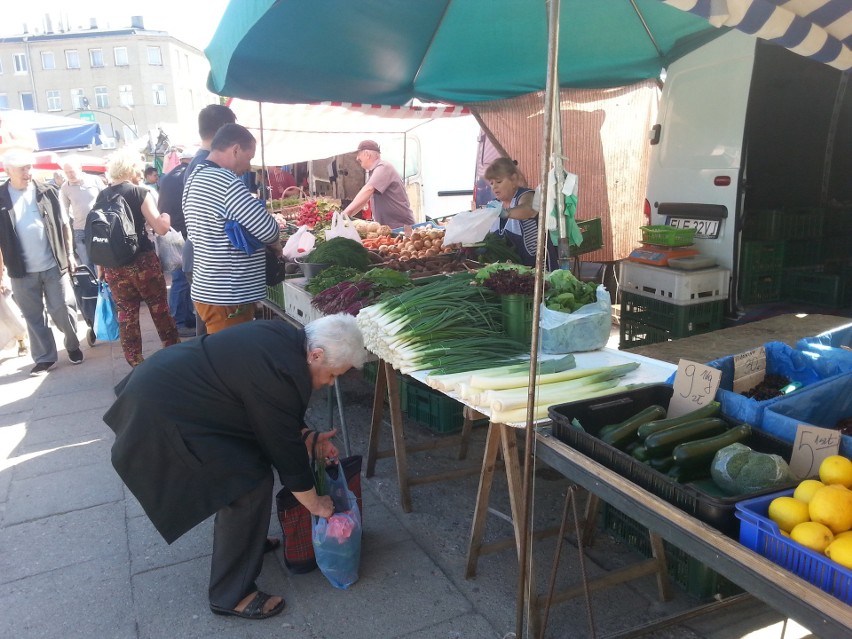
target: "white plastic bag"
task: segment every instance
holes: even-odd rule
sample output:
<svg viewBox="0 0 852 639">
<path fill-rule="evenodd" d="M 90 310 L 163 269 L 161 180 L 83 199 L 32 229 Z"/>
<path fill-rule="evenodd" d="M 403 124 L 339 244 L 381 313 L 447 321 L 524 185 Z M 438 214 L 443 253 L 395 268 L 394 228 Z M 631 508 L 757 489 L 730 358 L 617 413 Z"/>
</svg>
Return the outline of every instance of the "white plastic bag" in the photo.
<svg viewBox="0 0 852 639">
<path fill-rule="evenodd" d="M 304 256 L 313 250 L 315 242 L 315 236 L 311 233 L 306 225 L 303 225 L 288 239 L 283 249 L 283 256 L 289 260 L 293 260 L 298 257 Z"/>
<path fill-rule="evenodd" d="M 183 267 L 183 251 L 185 242 L 181 233 L 171 227 L 165 235 L 155 235 L 154 242 L 157 255 L 160 261 L 163 272 L 171 272 Z"/>
<path fill-rule="evenodd" d="M 501 208 L 486 207 L 458 213 L 449 220 L 447 224 L 443 244 L 446 245 L 461 243 L 468 244 L 482 241 L 490 230 L 493 223 L 499 216 Z"/>
<path fill-rule="evenodd" d="M 556 354 L 597 350 L 605 346 L 610 336 L 612 320 L 611 298 L 609 292 L 600 284 L 596 290 L 597 301 L 583 306 L 572 313 L 566 313 L 549 309 L 542 303 L 540 308 L 541 351 L 548 354 Z"/>
<path fill-rule="evenodd" d="M 361 243 L 361 238 L 352 220 L 346 215 L 338 211 L 334 211 L 330 228 L 325 231 L 325 239 L 328 240 L 338 237 L 342 237 L 356 241 Z"/>
</svg>

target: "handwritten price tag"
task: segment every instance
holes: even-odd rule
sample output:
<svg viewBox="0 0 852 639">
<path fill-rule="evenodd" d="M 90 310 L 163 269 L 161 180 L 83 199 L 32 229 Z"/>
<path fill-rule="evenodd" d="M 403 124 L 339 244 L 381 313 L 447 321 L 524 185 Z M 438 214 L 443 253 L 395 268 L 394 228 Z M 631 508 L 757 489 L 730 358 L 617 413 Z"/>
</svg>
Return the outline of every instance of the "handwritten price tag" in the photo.
<svg viewBox="0 0 852 639">
<path fill-rule="evenodd" d="M 748 351 L 734 356 L 734 369 L 733 392 L 738 393 L 749 390 L 764 380 L 766 372 L 766 355 L 764 346 Z"/>
<path fill-rule="evenodd" d="M 667 417 L 676 417 L 697 409 L 714 400 L 721 378 L 721 371 L 705 365 L 682 359 L 679 362 L 673 385 L 674 390 L 667 413 Z"/>
<path fill-rule="evenodd" d="M 839 432 L 835 430 L 817 427 L 803 424 L 799 424 L 794 442 L 791 460 L 789 465 L 792 473 L 799 479 L 814 477 L 818 474 L 820 464 L 827 457 L 838 454 L 841 438 Z"/>
</svg>

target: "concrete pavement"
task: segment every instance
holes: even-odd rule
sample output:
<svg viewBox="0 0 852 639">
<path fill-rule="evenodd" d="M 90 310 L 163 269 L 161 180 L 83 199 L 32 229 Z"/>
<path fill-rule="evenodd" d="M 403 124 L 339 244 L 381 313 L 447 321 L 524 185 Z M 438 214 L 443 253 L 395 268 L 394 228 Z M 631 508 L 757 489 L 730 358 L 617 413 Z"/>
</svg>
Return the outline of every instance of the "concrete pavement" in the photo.
<svg viewBox="0 0 852 639">
<path fill-rule="evenodd" d="M 287 599 L 286 612 L 263 622 L 213 616 L 206 599 L 212 524 L 208 520 L 168 547 L 110 466 L 111 433 L 100 418 L 113 399 L 112 388 L 129 370 L 117 343 L 100 343 L 84 348 L 85 363 L 71 367 L 63 350 L 57 367 L 44 378 L 29 378 L 30 358 L 18 358 L 12 348 L 0 353 L 0 611 L 0 637 L 156 639 L 176 638 L 285 637 L 296 639 L 498 639 L 511 636 L 515 626 L 517 563 L 512 550 L 481 557 L 475 579 L 465 580 L 463 574 L 478 476 L 412 488 L 413 513 L 401 512 L 393 460 L 379 460 L 375 477 L 363 480 L 364 534 L 359 582 L 346 591 L 333 589 L 320 572 L 291 576 L 279 554 L 268 554 L 258 586 Z M 696 602 L 679 590 L 671 602 L 659 603 L 653 577 L 592 594 L 592 611 L 598 637 L 696 606 Z M 773 626 L 752 637 L 779 637 L 780 615 L 754 601 L 654 633 L 655 638 L 726 639 Z M 343 379 L 344 402 L 353 453 L 365 452 L 372 390 L 355 371 Z M 567 483 L 546 468 L 536 471 L 535 527 L 552 525 L 560 514 Z M 415 475 L 480 463 L 486 429 L 476 429 L 467 462 L 456 461 L 454 448 L 411 455 L 410 468 Z M 592 637 L 582 597 L 552 609 L 547 637 Z M 585 564 L 591 575 L 638 560 L 637 553 L 599 533 Z M 560 583 L 576 582 L 580 574 L 575 546 L 568 544 L 560 566 Z M 553 558 L 553 541 L 539 542 L 536 555 L 541 592 Z M 326 393 L 316 393 L 307 419 L 318 428 L 327 427 Z M 486 537 L 488 541 L 508 537 L 512 526 L 498 517 L 490 517 Z M 145 354 L 160 347 L 146 311 L 142 309 Z M 504 482 L 496 480 L 490 503 L 498 510 L 509 512 Z M 412 422 L 406 425 L 406 439 L 414 444 L 436 436 Z M 270 514 L 270 533 L 281 536 L 275 512 Z M 806 636 L 788 631 L 786 637 Z"/>
</svg>

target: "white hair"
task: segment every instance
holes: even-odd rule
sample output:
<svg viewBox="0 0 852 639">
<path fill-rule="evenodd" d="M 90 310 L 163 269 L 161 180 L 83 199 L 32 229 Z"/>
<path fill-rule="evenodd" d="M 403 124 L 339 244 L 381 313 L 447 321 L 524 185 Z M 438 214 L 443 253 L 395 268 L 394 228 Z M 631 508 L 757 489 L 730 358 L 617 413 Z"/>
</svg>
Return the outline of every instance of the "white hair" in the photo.
<svg viewBox="0 0 852 639">
<path fill-rule="evenodd" d="M 339 313 L 319 318 L 307 324 L 305 328 L 307 347 L 308 351 L 318 348 L 323 349 L 325 356 L 325 365 L 332 368 L 342 367 L 348 365 L 355 368 L 361 368 L 365 360 L 366 354 L 363 338 L 354 316 L 344 313 Z"/>
</svg>

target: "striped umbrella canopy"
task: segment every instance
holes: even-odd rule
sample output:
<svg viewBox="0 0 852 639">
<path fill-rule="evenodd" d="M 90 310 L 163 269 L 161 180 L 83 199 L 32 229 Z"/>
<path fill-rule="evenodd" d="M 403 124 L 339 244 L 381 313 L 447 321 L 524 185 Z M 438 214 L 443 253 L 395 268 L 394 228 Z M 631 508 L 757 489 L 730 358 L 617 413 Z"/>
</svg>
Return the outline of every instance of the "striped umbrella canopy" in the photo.
<svg viewBox="0 0 852 639">
<path fill-rule="evenodd" d="M 852 69 L 852 0 L 662 0 L 666 4 L 702 17 L 715 27 L 731 27 L 784 47 L 794 52 L 844 71 Z"/>
</svg>

